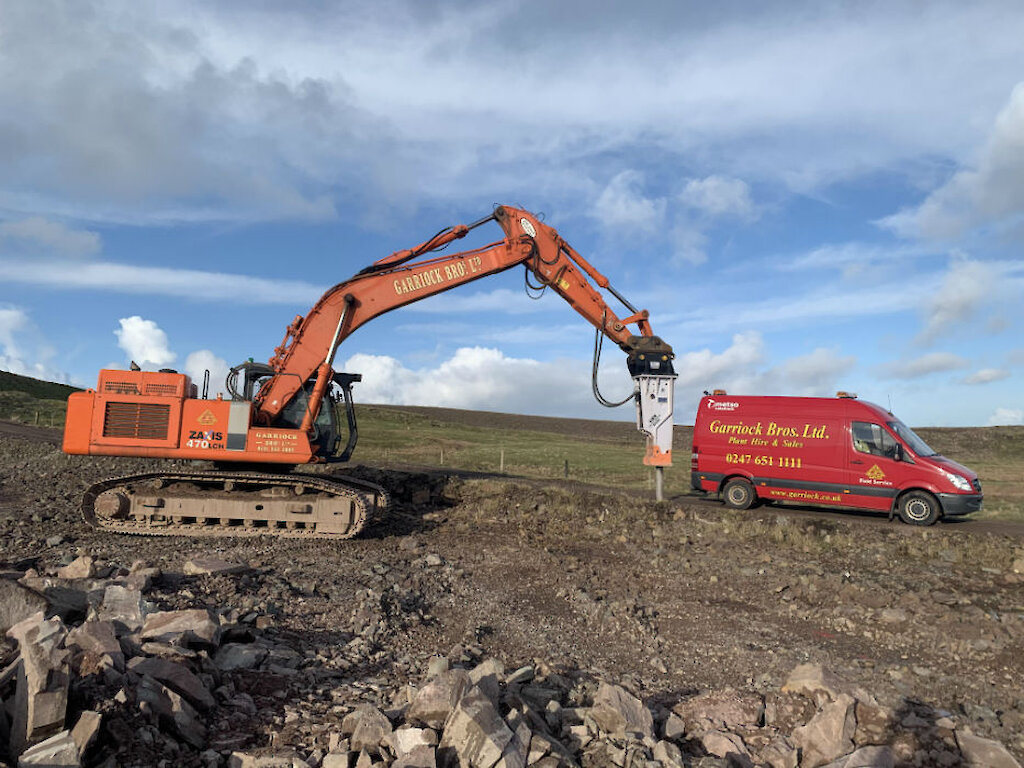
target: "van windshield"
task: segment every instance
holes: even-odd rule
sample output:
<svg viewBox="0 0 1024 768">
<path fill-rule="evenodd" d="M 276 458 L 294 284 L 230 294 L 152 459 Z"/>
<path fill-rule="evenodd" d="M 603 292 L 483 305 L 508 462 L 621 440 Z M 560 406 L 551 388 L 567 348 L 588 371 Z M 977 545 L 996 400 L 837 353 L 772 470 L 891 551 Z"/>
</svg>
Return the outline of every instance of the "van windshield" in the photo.
<svg viewBox="0 0 1024 768">
<path fill-rule="evenodd" d="M 924 457 L 938 454 L 908 427 L 900 421 L 896 420 L 887 422 L 890 429 L 905 442 L 908 447 L 918 456 Z"/>
</svg>

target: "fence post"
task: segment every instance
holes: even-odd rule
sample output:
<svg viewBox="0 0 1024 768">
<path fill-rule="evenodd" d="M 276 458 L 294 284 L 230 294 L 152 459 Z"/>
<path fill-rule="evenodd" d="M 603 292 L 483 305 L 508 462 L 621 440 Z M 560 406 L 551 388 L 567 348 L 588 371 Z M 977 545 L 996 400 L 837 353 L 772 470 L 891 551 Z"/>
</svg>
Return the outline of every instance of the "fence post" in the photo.
<svg viewBox="0 0 1024 768">
<path fill-rule="evenodd" d="M 564 477 L 567 479 L 569 476 L 569 463 L 568 459 L 565 459 L 564 464 Z"/>
<path fill-rule="evenodd" d="M 503 447 L 500 451 L 500 456 L 499 473 L 504 473 L 504 460 L 505 456 Z"/>
</svg>

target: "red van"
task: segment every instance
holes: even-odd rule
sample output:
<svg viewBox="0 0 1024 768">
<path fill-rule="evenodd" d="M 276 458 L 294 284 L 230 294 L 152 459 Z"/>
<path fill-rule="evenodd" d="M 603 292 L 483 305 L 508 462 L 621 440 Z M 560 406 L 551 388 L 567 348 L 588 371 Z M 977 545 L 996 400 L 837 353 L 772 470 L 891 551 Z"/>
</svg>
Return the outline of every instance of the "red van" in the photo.
<svg viewBox="0 0 1024 768">
<path fill-rule="evenodd" d="M 911 525 L 931 525 L 943 516 L 961 516 L 980 510 L 983 498 L 977 473 L 938 454 L 888 410 L 840 391 L 835 398 L 761 396 L 730 396 L 719 390 L 700 399 L 693 436 L 691 484 L 694 490 L 718 493 L 729 508 L 746 509 L 763 500 L 888 511 Z"/>
</svg>

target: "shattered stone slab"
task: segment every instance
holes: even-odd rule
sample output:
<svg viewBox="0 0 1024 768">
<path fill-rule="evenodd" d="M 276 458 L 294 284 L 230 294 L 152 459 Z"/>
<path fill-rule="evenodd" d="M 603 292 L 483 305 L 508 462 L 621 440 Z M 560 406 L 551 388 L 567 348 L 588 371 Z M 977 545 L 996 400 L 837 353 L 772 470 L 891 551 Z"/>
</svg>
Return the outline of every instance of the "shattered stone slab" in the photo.
<svg viewBox="0 0 1024 768">
<path fill-rule="evenodd" d="M 238 575 L 253 570 L 247 564 L 227 561 L 216 558 L 208 557 L 206 558 L 194 558 L 185 562 L 183 571 L 186 576 Z"/>
<path fill-rule="evenodd" d="M 81 765 L 79 749 L 70 731 L 64 730 L 26 749 L 18 758 L 18 768 L 25 768 L 36 766 L 40 768 L 50 768 L 77 767 Z"/>
<path fill-rule="evenodd" d="M 438 736 L 434 730 L 427 728 L 420 728 L 408 726 L 401 726 L 386 737 L 386 741 L 396 756 L 400 757 L 419 747 L 427 746 L 434 747 L 438 744 Z"/>
<path fill-rule="evenodd" d="M 293 751 L 289 750 L 273 754 L 265 754 L 259 755 L 247 752 L 233 752 L 228 759 L 228 768 L 309 768 L 309 764 Z"/>
<path fill-rule="evenodd" d="M 219 649 L 213 658 L 214 664 L 222 671 L 228 671 L 240 669 L 256 669 L 268 654 L 267 649 L 259 646 L 241 643 L 227 643 Z"/>
<path fill-rule="evenodd" d="M 57 577 L 64 579 L 81 579 L 94 578 L 97 572 L 94 557 L 85 555 L 78 557 L 69 564 L 63 567 L 57 569 Z"/>
<path fill-rule="evenodd" d="M 967 764 L 979 768 L 1021 768 L 1020 764 L 1006 749 L 1002 744 L 997 741 L 980 737 L 966 731 L 958 730 L 956 734 L 957 744 Z"/>
<path fill-rule="evenodd" d="M 37 615 L 10 628 L 8 634 L 19 642 L 21 663 L 18 667 L 11 738 L 11 749 L 16 754 L 23 752 L 25 748 L 55 735 L 64 729 L 70 680 L 69 651 L 63 648 L 67 632 L 59 617 L 54 617 L 48 620 L 39 620 Z"/>
<path fill-rule="evenodd" d="M 406 713 L 407 721 L 414 724 L 419 723 L 435 729 L 441 728 L 452 711 L 472 683 L 466 670 L 454 669 L 432 680 L 417 692 Z"/>
<path fill-rule="evenodd" d="M 48 606 L 46 598 L 37 592 L 14 581 L 6 579 L 0 579 L 0 634 L 6 634 L 11 627 L 40 612 L 45 612 Z"/>
<path fill-rule="evenodd" d="M 448 719 L 437 753 L 438 765 L 442 768 L 492 768 L 503 756 L 505 749 L 512 740 L 513 734 L 501 717 L 494 705 L 479 689 L 471 688 L 462 697 Z"/>
<path fill-rule="evenodd" d="M 70 649 L 77 649 L 93 659 L 92 669 L 81 669 L 83 665 L 79 665 L 79 674 L 86 674 L 97 671 L 100 665 L 98 661 L 105 657 L 109 658 L 111 665 L 120 672 L 124 670 L 124 655 L 120 644 L 117 639 L 113 622 L 109 621 L 87 621 L 78 627 L 71 630 L 65 642 L 65 646 Z"/>
<path fill-rule="evenodd" d="M 97 618 L 102 621 L 109 621 L 115 624 L 118 636 L 128 633 L 137 631 L 142 628 L 145 616 L 145 612 L 141 589 L 116 584 L 107 586 L 104 592 L 103 599 L 96 612 Z"/>
<path fill-rule="evenodd" d="M 141 632 L 141 640 L 146 641 L 154 641 L 176 645 L 203 646 L 214 649 L 220 642 L 221 626 L 215 615 L 209 609 L 189 609 L 154 613 L 146 617 Z"/>
<path fill-rule="evenodd" d="M 685 730 L 688 735 L 697 736 L 706 731 L 715 729 L 730 730 L 746 727 L 757 727 L 762 722 L 765 711 L 764 702 L 760 695 L 750 692 L 743 692 L 731 689 L 703 693 L 679 703 L 671 710 L 685 721 Z"/>
<path fill-rule="evenodd" d="M 654 739 L 653 715 L 641 701 L 620 686 L 601 683 L 594 698 L 594 703 L 589 712 L 589 716 L 602 731 L 622 739 L 628 733 L 636 734 L 642 739 Z"/>
<path fill-rule="evenodd" d="M 140 708 L 151 711 L 155 714 L 162 727 L 168 728 L 194 747 L 199 748 L 204 746 L 207 736 L 207 731 L 197 712 L 184 698 L 147 675 L 143 675 L 136 687 L 136 695 Z"/>
<path fill-rule="evenodd" d="M 780 690 L 784 693 L 794 693 L 801 694 L 818 701 L 819 706 L 824 703 L 820 698 L 823 694 L 829 699 L 834 700 L 844 691 L 844 685 L 836 676 L 820 664 L 814 663 L 809 663 L 796 666 Z"/>
<path fill-rule="evenodd" d="M 182 664 L 162 658 L 149 657 L 132 659 L 128 666 L 129 670 L 139 675 L 147 675 L 185 697 L 191 704 L 201 709 L 209 709 L 214 707 L 216 703 L 214 697 L 193 672 Z"/>
<path fill-rule="evenodd" d="M 806 725 L 793 730 L 792 743 L 802 750 L 801 768 L 818 768 L 852 752 L 854 748 L 853 738 L 856 728 L 856 722 L 854 712 L 854 699 L 847 694 L 839 694 L 835 700 L 827 704 Z"/>
<path fill-rule="evenodd" d="M 392 733 L 390 721 L 382 712 L 372 705 L 363 705 L 347 715 L 342 722 L 342 733 L 349 736 L 351 750 L 357 752 L 364 751 L 371 754 L 379 754 L 381 745 Z"/>
<path fill-rule="evenodd" d="M 97 737 L 102 723 L 102 716 L 99 712 L 88 710 L 82 712 L 75 726 L 70 732 L 78 751 L 79 756 L 84 756 Z"/>
<path fill-rule="evenodd" d="M 883 745 L 881 746 L 867 746 L 859 749 L 828 764 L 823 768 L 895 768 L 895 755 L 890 747 Z"/>
</svg>

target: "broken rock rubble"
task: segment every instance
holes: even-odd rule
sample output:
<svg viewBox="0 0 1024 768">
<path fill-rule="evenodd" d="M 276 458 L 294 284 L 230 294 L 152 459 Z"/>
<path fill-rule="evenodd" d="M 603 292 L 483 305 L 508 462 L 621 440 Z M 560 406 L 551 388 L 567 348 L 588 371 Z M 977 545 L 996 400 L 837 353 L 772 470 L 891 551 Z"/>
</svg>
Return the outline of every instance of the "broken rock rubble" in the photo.
<svg viewBox="0 0 1024 768">
<path fill-rule="evenodd" d="M 215 606 L 162 611 L 146 594 L 160 574 L 142 566 L 123 573 L 92 560 L 70 563 L 75 578 L 62 580 L 59 605 L 46 601 L 49 612 L 71 603 L 87 606 L 82 615 L 38 612 L 23 618 L 7 632 L 18 650 L 0 681 L 0 695 L 12 717 L 0 713 L 0 735 L 9 729 L 12 752 L 4 756 L 18 765 L 166 765 L 309 766 L 357 768 L 675 768 L 689 765 L 856 768 L 910 765 L 1021 767 L 1001 744 L 971 732 L 968 721 L 910 700 L 894 711 L 814 664 L 798 666 L 780 690 L 712 690 L 673 701 L 643 700 L 634 689 L 585 670 L 556 670 L 539 661 L 506 671 L 500 660 L 461 648 L 423 660 L 426 674 L 411 685 L 382 676 L 366 684 L 331 655 L 289 646 L 257 615 Z M 316 696 L 329 697 L 333 706 L 313 717 L 304 703 Z M 46 596 L 19 584 L 21 605 L 33 606 Z M 193 577 L 236 576 L 251 568 L 217 570 L 207 562 L 209 572 Z M 368 652 L 367 637 L 353 636 L 348 647 L 354 655 Z M 28 577 L 52 588 L 56 574 Z M 280 714 L 265 718 L 268 707 Z"/>
</svg>

